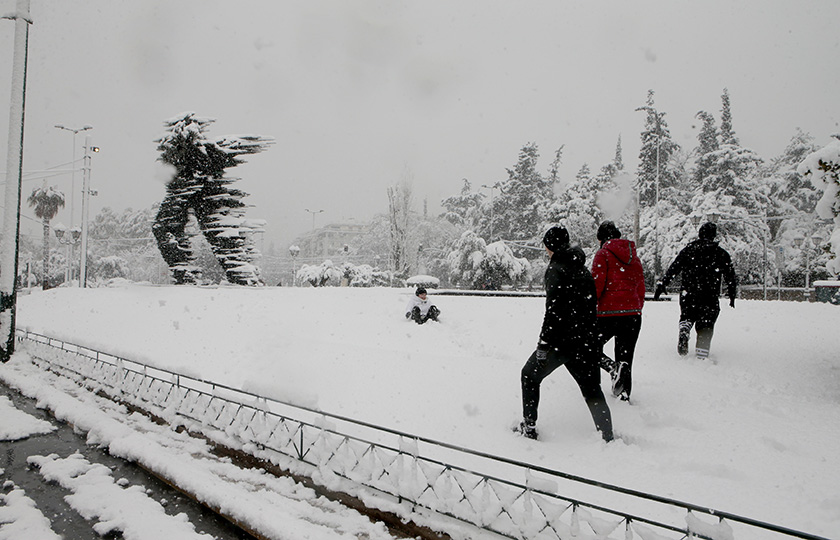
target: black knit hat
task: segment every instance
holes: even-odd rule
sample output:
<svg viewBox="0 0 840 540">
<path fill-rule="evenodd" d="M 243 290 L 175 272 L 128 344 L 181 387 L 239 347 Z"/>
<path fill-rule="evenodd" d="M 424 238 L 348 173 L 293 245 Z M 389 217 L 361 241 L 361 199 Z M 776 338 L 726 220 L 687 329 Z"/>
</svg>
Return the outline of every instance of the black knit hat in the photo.
<svg viewBox="0 0 840 540">
<path fill-rule="evenodd" d="M 422 287 L 418 287 L 415 292 L 415 296 L 418 296 L 422 294 L 426 294 L 427 292 L 425 288 L 421 286 Z"/>
<path fill-rule="evenodd" d="M 554 252 L 561 248 L 569 245 L 570 239 L 568 231 L 564 227 L 556 226 L 548 230 L 545 234 L 543 240 L 544 245 L 551 251 Z"/>
<path fill-rule="evenodd" d="M 714 223 L 710 222 L 705 222 L 700 228 L 698 234 L 700 239 L 712 240 L 716 237 L 717 227 Z"/>
<path fill-rule="evenodd" d="M 612 221 L 604 221 L 599 227 L 597 233 L 597 237 L 598 241 L 602 243 L 609 240 L 619 238 L 621 237 L 621 232 L 615 225 Z"/>
</svg>

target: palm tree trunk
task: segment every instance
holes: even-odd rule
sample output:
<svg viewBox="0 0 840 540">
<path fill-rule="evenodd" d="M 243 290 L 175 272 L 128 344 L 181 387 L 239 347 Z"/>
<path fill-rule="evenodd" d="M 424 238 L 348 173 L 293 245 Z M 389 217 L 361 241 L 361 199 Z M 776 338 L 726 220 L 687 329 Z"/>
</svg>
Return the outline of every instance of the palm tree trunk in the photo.
<svg viewBox="0 0 840 540">
<path fill-rule="evenodd" d="M 43 219 L 43 254 L 42 277 L 42 290 L 48 290 L 49 264 L 49 222 L 47 219 Z"/>
</svg>

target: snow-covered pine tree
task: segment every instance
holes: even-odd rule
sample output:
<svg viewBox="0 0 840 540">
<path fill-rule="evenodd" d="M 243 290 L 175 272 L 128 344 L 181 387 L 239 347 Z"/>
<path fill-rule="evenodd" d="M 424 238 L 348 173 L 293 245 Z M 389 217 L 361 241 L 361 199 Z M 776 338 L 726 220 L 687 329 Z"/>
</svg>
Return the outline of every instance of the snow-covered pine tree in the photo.
<svg viewBox="0 0 840 540">
<path fill-rule="evenodd" d="M 753 151 L 740 145 L 733 129 L 731 107 L 728 91 L 724 90 L 722 97 L 722 115 L 720 132 L 715 133 L 713 117 L 702 110 L 697 115 L 703 122 L 703 126 L 698 136 L 697 159 L 692 173 L 694 193 L 690 205 L 690 214 L 700 217 L 720 216 L 719 231 L 721 243 L 729 250 L 741 283 L 761 282 L 774 273 L 764 265 L 773 263 L 772 253 L 764 253 L 764 246 L 769 250 L 769 233 L 764 217 L 768 207 L 768 186 L 762 181 L 760 166 L 763 160 Z"/>
<path fill-rule="evenodd" d="M 819 149 L 811 136 L 798 129 L 781 155 L 771 161 L 763 170 L 765 181 L 769 186 L 769 193 L 774 215 L 797 213 L 813 213 L 821 195 L 812 182 L 801 174 L 797 169 L 807 156 Z"/>
<path fill-rule="evenodd" d="M 645 126 L 640 136 L 642 144 L 640 149 L 636 188 L 640 215 L 638 252 L 645 268 L 645 274 L 655 279 L 663 274 L 661 251 L 662 242 L 660 221 L 663 215 L 663 208 L 660 204 L 664 193 L 671 192 L 678 183 L 678 179 L 673 168 L 668 166 L 673 156 L 679 149 L 679 145 L 673 141 L 663 112 L 659 112 L 655 106 L 653 90 L 649 90 L 645 105 L 636 110 L 646 111 Z"/>
<path fill-rule="evenodd" d="M 738 145 L 739 143 L 734 131 L 731 112 L 731 104 L 728 89 L 724 88 L 721 98 L 722 102 L 721 117 L 720 142 L 724 144 Z"/>
<path fill-rule="evenodd" d="M 649 90 L 645 105 L 636 109 L 646 111 L 645 124 L 644 128 L 640 135 L 641 143 L 637 173 L 637 187 L 639 194 L 640 203 L 643 207 L 655 205 L 657 194 L 657 184 L 660 192 L 664 189 L 676 185 L 676 179 L 673 173 L 667 167 L 672 155 L 680 146 L 672 140 L 664 112 L 660 112 L 654 107 L 654 90 Z"/>
<path fill-rule="evenodd" d="M 537 170 L 539 152 L 536 143 L 527 143 L 520 151 L 517 163 L 512 169 L 508 169 L 508 178 L 499 184 L 500 193 L 493 201 L 494 238 L 524 242 L 536 242 L 544 232 L 543 227 L 548 207 L 553 201 L 553 187 L 551 178 L 544 178 Z M 481 234 L 485 232 L 482 227 Z"/>
<path fill-rule="evenodd" d="M 562 223 L 569 232 L 571 240 L 579 244 L 588 255 L 592 255 L 598 246 L 596 236 L 598 226 L 603 218 L 603 214 L 598 204 L 598 199 L 600 194 L 609 190 L 614 184 L 611 176 L 607 174 L 592 177 L 588 164 L 583 164 L 574 178 L 558 196 L 550 214 L 555 223 Z M 613 169 L 607 166 L 607 172 Z"/>
<path fill-rule="evenodd" d="M 199 117 L 189 111 L 166 121 L 167 133 L 157 141 L 160 160 L 175 167 L 175 175 L 167 185 L 167 194 L 159 209 L 153 229 L 159 248 L 176 284 L 195 283 L 198 278 L 191 241 L 185 230 L 189 214 L 193 213 L 229 283 L 244 285 L 261 285 L 256 267 L 252 264 L 253 254 L 248 245 L 249 239 L 245 233 L 252 229 L 245 226 L 245 204 L 241 201 L 248 194 L 230 186 L 239 179 L 225 176 L 225 171 L 244 162 L 239 156 L 259 153 L 272 143 L 271 139 L 254 135 L 226 137 L 213 141 L 207 139 L 205 132 L 214 119 Z"/>
<path fill-rule="evenodd" d="M 622 145 L 621 135 L 619 134 L 617 141 L 613 163 L 616 170 L 620 172 L 624 170 L 623 154 Z"/>
<path fill-rule="evenodd" d="M 465 178 L 459 195 L 446 198 L 441 202 L 441 206 L 447 211 L 441 216 L 454 225 L 471 227 L 473 218 L 475 220 L 474 211 L 479 206 L 485 196 L 479 192 L 472 192 L 471 187 L 471 183 Z"/>
<path fill-rule="evenodd" d="M 702 186 L 706 177 L 709 175 L 709 170 L 712 165 L 712 159 L 713 153 L 720 148 L 719 136 L 714 117 L 709 113 L 705 111 L 700 111 L 694 116 L 704 122 L 698 134 L 698 145 L 695 150 L 696 159 L 694 165 L 693 178 L 695 186 Z"/>
<path fill-rule="evenodd" d="M 818 149 L 812 137 L 798 129 L 782 153 L 761 169 L 763 181 L 768 187 L 770 206 L 768 224 L 771 232 L 770 240 L 781 259 L 782 282 L 792 286 L 803 283 L 806 270 L 806 258 L 803 252 L 804 247 L 796 240 L 816 233 L 827 238 L 830 231 L 828 225 L 815 220 L 815 208 L 822 194 L 809 179 L 800 174 L 797 169 L 807 156 Z M 828 252 L 822 251 L 808 260 L 813 275 L 824 274 L 826 264 L 830 259 Z"/>
</svg>

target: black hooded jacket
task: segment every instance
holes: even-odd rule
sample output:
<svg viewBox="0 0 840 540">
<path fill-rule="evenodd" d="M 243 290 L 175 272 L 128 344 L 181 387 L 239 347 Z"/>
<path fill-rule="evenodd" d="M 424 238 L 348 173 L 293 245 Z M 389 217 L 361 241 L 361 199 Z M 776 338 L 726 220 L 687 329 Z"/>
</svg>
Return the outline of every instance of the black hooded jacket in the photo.
<svg viewBox="0 0 840 540">
<path fill-rule="evenodd" d="M 728 298 L 736 298 L 737 280 L 731 258 L 727 251 L 720 247 L 717 241 L 701 238 L 688 244 L 678 255 L 666 272 L 661 283 L 666 286 L 678 274 L 682 273 L 681 290 L 696 302 L 716 302 L 720 295 L 722 279 L 726 281 Z"/>
<path fill-rule="evenodd" d="M 578 246 L 572 247 L 567 245 L 554 252 L 545 273 L 546 308 L 539 341 L 547 343 L 552 348 L 581 347 L 591 344 L 595 333 L 597 299 L 595 295 L 595 284 L 591 274 L 585 265 L 585 254 Z"/>
</svg>

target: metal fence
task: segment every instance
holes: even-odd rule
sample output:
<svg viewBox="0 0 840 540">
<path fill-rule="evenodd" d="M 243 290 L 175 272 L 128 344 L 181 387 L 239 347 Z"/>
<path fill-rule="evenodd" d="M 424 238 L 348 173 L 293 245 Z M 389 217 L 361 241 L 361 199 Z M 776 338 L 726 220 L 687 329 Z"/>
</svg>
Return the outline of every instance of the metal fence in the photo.
<svg viewBox="0 0 840 540">
<path fill-rule="evenodd" d="M 821 537 L 718 510 L 613 485 L 375 425 L 369 423 L 268 398 L 209 381 L 183 375 L 30 332 L 18 331 L 18 340 L 40 366 L 159 416 L 170 422 L 201 430 L 212 438 L 231 437 L 254 455 L 303 472 L 328 488 L 362 496 L 366 503 L 404 516 L 456 537 L 475 537 L 475 527 L 506 538 L 560 540 L 575 538 L 665 540 L 700 538 L 711 540 L 789 539 L 828 540 Z"/>
</svg>

